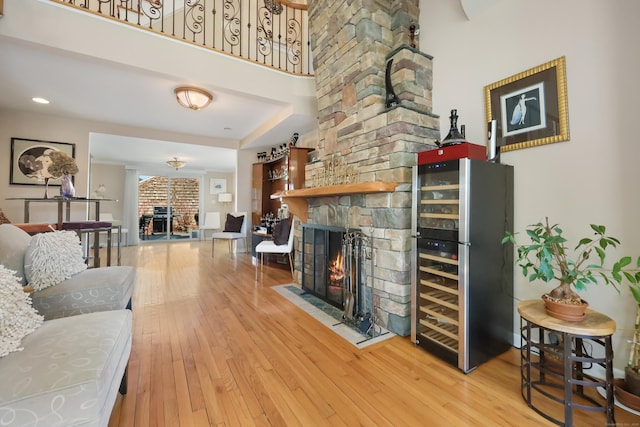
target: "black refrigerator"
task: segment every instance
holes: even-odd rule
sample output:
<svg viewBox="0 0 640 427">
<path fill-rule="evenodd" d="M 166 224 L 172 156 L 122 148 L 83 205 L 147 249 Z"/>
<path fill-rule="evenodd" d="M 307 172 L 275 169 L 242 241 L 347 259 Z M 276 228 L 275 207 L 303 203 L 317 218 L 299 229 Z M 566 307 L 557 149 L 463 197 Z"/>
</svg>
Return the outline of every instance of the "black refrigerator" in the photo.
<svg viewBox="0 0 640 427">
<path fill-rule="evenodd" d="M 506 230 L 513 230 L 513 170 L 511 166 L 466 158 L 432 162 L 424 161 L 425 156 L 419 156 L 419 163 L 413 171 L 412 216 L 412 339 L 416 344 L 467 373 L 482 363 L 509 349 L 513 341 L 514 304 L 513 289 L 513 253 L 509 246 L 500 244 Z"/>
</svg>

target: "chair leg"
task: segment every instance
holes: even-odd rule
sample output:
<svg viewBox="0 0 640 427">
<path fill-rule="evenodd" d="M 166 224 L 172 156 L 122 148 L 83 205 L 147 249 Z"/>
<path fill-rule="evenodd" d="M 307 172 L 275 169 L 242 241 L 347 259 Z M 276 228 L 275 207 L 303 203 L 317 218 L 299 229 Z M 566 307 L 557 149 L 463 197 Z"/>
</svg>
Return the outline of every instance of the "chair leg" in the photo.
<svg viewBox="0 0 640 427">
<path fill-rule="evenodd" d="M 213 259 L 214 256 L 214 250 L 215 244 L 215 240 L 212 236 L 212 248 L 211 255 Z"/>
</svg>

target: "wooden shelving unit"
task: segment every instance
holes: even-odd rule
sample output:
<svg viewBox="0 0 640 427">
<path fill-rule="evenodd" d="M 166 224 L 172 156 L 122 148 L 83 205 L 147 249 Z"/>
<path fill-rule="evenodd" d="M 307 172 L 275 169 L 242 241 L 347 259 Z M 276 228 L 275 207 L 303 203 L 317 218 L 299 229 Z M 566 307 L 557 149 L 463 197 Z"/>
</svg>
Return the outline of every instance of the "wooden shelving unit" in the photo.
<svg viewBox="0 0 640 427">
<path fill-rule="evenodd" d="M 281 157 L 263 162 L 253 164 L 252 179 L 252 224 L 259 226 L 261 217 L 270 212 L 276 214 L 282 203 L 280 199 L 269 197 L 273 194 L 291 190 L 297 190 L 303 187 L 305 180 L 305 166 L 307 162 L 308 153 L 313 150 L 308 148 L 290 147 L 288 152 Z"/>
</svg>

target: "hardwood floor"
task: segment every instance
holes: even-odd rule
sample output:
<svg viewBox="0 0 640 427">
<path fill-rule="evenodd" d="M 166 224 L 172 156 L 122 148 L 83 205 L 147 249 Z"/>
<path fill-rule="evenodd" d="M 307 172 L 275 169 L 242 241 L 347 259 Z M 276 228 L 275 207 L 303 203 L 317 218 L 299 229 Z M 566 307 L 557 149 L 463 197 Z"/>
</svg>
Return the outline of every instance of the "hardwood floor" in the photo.
<svg viewBox="0 0 640 427">
<path fill-rule="evenodd" d="M 133 302 L 133 344 L 129 367 L 128 395 L 118 398 L 108 426 L 375 426 L 508 426 L 553 425 L 527 407 L 520 394 L 519 352 L 513 349 L 466 375 L 412 344 L 408 338 L 396 337 L 359 350 L 339 337 L 270 288 L 292 281 L 288 267 L 267 264 L 258 281 L 249 254 L 230 255 L 223 241 L 212 259 L 210 240 L 146 245 L 123 248 L 123 264 L 137 267 L 137 281 Z M 578 414 L 575 426 L 606 426 L 604 414 Z M 616 407 L 618 425 L 640 425 L 640 418 Z"/>
</svg>

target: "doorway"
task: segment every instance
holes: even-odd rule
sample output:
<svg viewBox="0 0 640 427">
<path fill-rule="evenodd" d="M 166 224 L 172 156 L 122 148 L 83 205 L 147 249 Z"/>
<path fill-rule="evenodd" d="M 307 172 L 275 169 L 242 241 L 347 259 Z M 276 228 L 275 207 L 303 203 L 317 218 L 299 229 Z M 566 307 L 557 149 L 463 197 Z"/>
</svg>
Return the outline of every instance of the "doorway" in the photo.
<svg viewBox="0 0 640 427">
<path fill-rule="evenodd" d="M 140 175 L 138 179 L 138 202 L 139 238 L 141 242 L 154 241 L 164 241 L 196 238 L 198 225 L 197 217 L 199 209 L 200 185 L 200 178 L 171 177 L 159 175 Z"/>
</svg>

